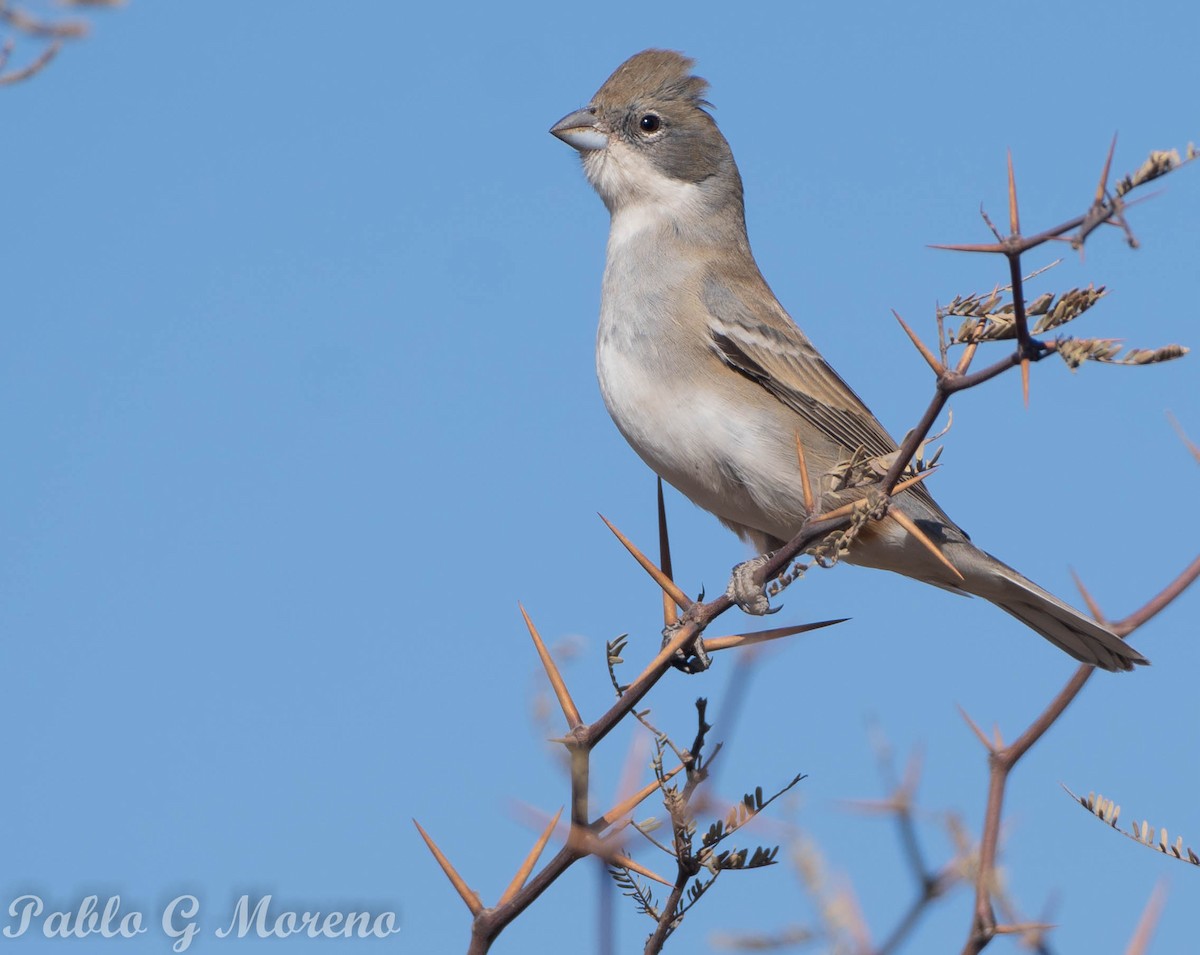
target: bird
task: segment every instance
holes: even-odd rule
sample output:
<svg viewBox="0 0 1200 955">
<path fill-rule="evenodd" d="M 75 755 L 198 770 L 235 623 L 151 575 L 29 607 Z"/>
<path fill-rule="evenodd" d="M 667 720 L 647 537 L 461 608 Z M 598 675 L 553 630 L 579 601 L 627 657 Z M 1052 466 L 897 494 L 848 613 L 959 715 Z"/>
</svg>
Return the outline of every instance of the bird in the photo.
<svg viewBox="0 0 1200 955">
<path fill-rule="evenodd" d="M 605 406 L 621 434 L 655 473 L 766 556 L 794 536 L 810 514 L 798 472 L 797 443 L 822 492 L 819 505 L 839 504 L 858 492 L 837 489 L 832 477 L 866 455 L 886 460 L 899 447 L 863 401 L 830 366 L 772 293 L 752 254 L 745 223 L 743 183 L 729 145 L 709 111 L 708 82 L 693 73 L 694 60 L 674 50 L 648 49 L 631 56 L 612 73 L 587 104 L 553 124 L 550 133 L 578 151 L 585 175 L 611 214 L 596 347 L 597 376 Z M 939 549 L 942 561 L 895 519 L 876 520 L 864 525 L 843 559 L 851 563 L 891 571 L 958 593 L 985 598 L 1079 661 L 1109 671 L 1130 670 L 1149 661 L 1109 629 L 1060 600 L 980 548 L 943 512 L 923 483 L 896 495 L 889 507 L 902 511 Z"/>
</svg>

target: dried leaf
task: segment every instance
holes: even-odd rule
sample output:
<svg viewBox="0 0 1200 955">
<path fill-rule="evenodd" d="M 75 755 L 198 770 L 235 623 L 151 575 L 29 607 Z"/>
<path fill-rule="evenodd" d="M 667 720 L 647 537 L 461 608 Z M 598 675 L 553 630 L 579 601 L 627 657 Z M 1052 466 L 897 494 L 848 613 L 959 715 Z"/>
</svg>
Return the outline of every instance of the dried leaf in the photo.
<svg viewBox="0 0 1200 955">
<path fill-rule="evenodd" d="M 1182 163 L 1178 150 L 1153 151 L 1137 171 L 1124 177 L 1115 187 L 1115 192 L 1118 197 L 1123 196 L 1133 189 L 1162 176 L 1170 172 Z M 1188 161 L 1195 157 L 1195 148 L 1189 144 L 1188 153 Z"/>
<path fill-rule="evenodd" d="M 1129 366 L 1159 363 L 1179 358 L 1188 353 L 1189 349 L 1177 344 L 1171 344 L 1155 349 L 1130 348 L 1121 356 L 1123 345 L 1117 339 L 1088 339 L 1062 338 L 1057 341 L 1056 350 L 1060 356 L 1073 371 L 1086 361 Z"/>
<path fill-rule="evenodd" d="M 1064 790 L 1077 802 L 1095 816 L 1127 837 L 1157 851 L 1200 867 L 1200 859 L 1192 849 L 1183 847 L 1183 837 L 1177 837 L 1174 844 L 1170 843 L 1166 827 L 1157 830 L 1157 840 L 1155 839 L 1156 831 L 1146 820 L 1133 824 L 1129 832 L 1122 831 L 1116 824 L 1121 808 L 1111 800 L 1091 792 L 1085 797 L 1080 797 L 1064 786 Z"/>
</svg>

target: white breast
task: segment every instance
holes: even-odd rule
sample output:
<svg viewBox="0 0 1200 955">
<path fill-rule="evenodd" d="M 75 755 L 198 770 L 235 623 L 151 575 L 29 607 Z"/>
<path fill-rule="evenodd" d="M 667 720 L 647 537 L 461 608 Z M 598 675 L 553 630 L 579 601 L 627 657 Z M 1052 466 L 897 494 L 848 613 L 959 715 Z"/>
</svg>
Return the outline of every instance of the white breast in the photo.
<svg viewBox="0 0 1200 955">
<path fill-rule="evenodd" d="M 597 343 L 597 373 L 605 405 L 620 431 L 647 465 L 698 505 L 732 523 L 772 532 L 802 510 L 798 480 L 792 495 L 789 482 L 768 479 L 780 469 L 794 469 L 794 446 L 789 432 L 781 431 L 783 411 L 762 402 L 757 387 L 712 362 L 703 315 L 690 322 L 681 320 L 678 309 L 703 307 L 687 290 L 696 286 L 686 261 L 664 258 L 647 225 L 635 230 L 639 220 L 632 216 L 610 241 Z"/>
</svg>

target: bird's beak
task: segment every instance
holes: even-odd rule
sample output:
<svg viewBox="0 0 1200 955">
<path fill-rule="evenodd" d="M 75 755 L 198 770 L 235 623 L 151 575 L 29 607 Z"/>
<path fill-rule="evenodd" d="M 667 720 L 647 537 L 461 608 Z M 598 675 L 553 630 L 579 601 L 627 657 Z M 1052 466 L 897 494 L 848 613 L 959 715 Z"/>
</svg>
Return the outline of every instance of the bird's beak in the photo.
<svg viewBox="0 0 1200 955">
<path fill-rule="evenodd" d="M 568 114 L 550 128 L 550 133 L 580 152 L 600 150 L 607 146 L 608 138 L 598 127 L 598 121 L 594 111 L 588 107 Z"/>
</svg>

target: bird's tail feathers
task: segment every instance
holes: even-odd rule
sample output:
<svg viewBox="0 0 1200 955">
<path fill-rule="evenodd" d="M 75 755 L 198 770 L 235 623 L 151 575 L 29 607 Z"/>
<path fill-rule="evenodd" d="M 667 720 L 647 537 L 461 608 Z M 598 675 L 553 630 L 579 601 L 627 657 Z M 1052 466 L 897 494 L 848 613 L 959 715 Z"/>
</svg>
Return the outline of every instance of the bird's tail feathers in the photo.
<svg viewBox="0 0 1200 955">
<path fill-rule="evenodd" d="M 1109 629 L 1062 601 L 998 560 L 982 551 L 972 548 L 981 559 L 973 561 L 963 586 L 964 590 L 990 601 L 1081 662 L 1111 671 L 1130 670 L 1136 665 L 1147 665 L 1149 661 Z"/>
</svg>

